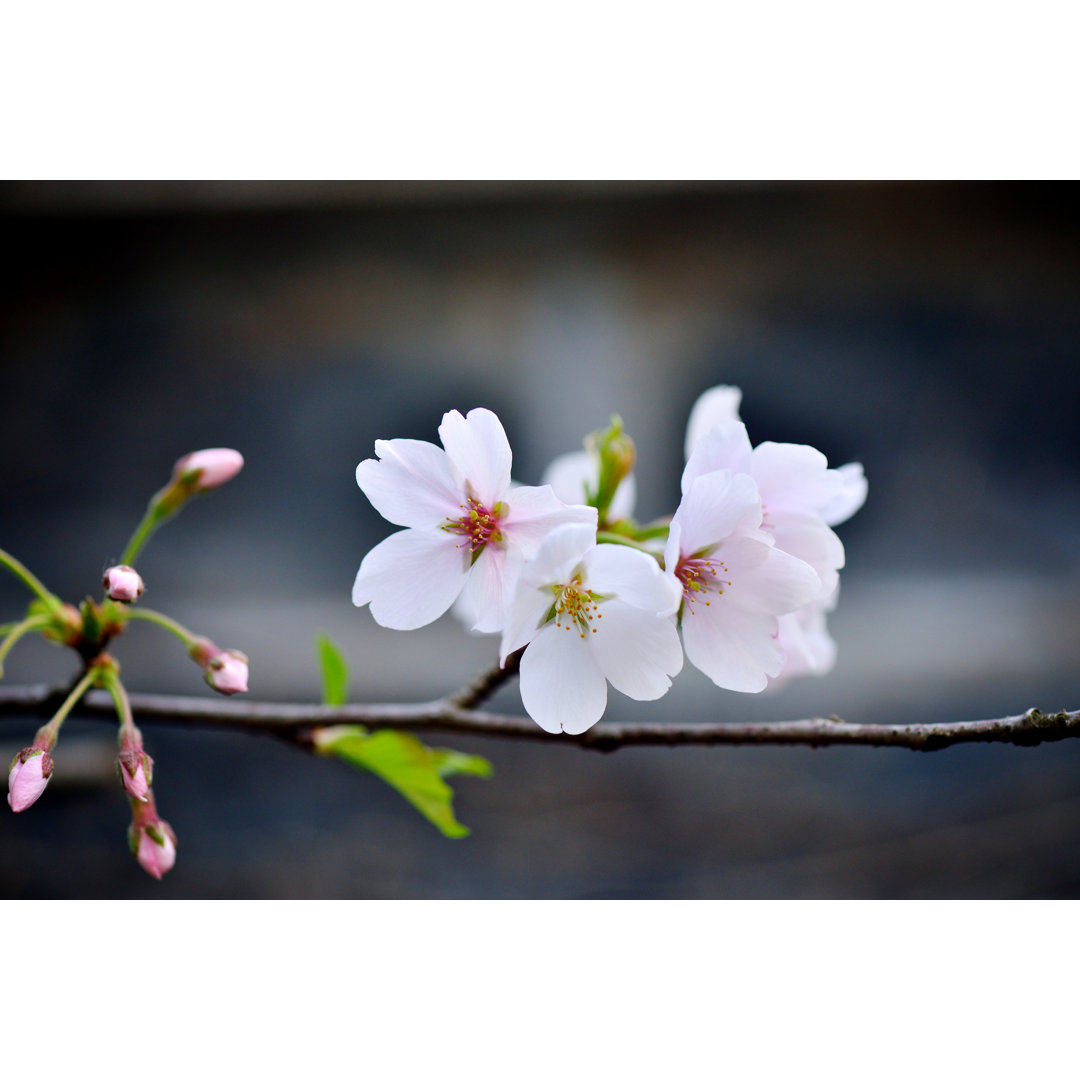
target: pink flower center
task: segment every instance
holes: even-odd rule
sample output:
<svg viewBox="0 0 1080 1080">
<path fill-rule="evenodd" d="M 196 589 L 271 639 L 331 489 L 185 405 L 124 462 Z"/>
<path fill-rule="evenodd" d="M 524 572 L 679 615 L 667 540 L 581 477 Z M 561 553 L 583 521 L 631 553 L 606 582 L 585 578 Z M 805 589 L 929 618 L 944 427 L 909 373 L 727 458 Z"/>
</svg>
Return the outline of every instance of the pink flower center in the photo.
<svg viewBox="0 0 1080 1080">
<path fill-rule="evenodd" d="M 723 586 L 731 586 L 731 581 L 720 577 L 721 574 L 727 575 L 728 569 L 724 561 L 690 557 L 684 557 L 679 560 L 676 570 L 676 576 L 682 585 L 686 611 L 693 613 L 693 603 L 699 599 L 704 599 L 705 606 L 711 606 L 711 601 L 707 598 L 710 593 L 723 594 Z"/>
<path fill-rule="evenodd" d="M 602 597 L 583 588 L 581 576 L 577 575 L 570 583 L 562 586 L 551 586 L 555 596 L 554 615 L 556 626 L 569 630 L 573 627 L 578 628 L 581 638 L 585 638 L 588 631 L 596 633 L 598 628 L 589 625 L 595 620 L 602 619 L 598 602 Z"/>
<path fill-rule="evenodd" d="M 447 532 L 456 533 L 464 538 L 459 547 L 467 546 L 475 559 L 489 542 L 499 543 L 503 537 L 499 529 L 500 518 L 505 512 L 505 506 L 500 501 L 491 509 L 486 508 L 476 499 L 470 498 L 459 507 L 463 512 L 459 518 L 447 518 L 441 528 Z"/>
</svg>

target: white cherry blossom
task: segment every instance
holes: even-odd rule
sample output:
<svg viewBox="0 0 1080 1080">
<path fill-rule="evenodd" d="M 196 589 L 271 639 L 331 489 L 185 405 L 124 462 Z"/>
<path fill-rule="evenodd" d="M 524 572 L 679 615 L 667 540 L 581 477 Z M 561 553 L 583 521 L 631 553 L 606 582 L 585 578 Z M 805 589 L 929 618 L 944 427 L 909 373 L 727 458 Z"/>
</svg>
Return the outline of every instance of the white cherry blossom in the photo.
<svg viewBox="0 0 1080 1080">
<path fill-rule="evenodd" d="M 778 642 L 778 617 L 797 610 L 821 593 L 820 579 L 811 566 L 774 546 L 771 536 L 760 528 L 763 513 L 756 484 L 749 474 L 718 470 L 693 478 L 672 520 L 664 557 L 667 575 L 681 594 L 680 622 L 687 659 L 722 688 L 754 693 L 765 689 L 769 678 L 780 674 L 786 657 Z"/>
<path fill-rule="evenodd" d="M 501 659 L 527 644 L 520 666 L 520 690 L 524 708 L 542 729 L 554 733 L 582 734 L 602 717 L 607 704 L 607 684 L 635 700 L 653 700 L 665 695 L 684 660 L 672 615 L 680 602 L 679 590 L 650 555 L 618 544 L 596 544 L 595 532 L 584 526 L 570 524 L 553 530 L 521 572 L 501 645 Z"/>
<path fill-rule="evenodd" d="M 511 450 L 502 425 L 494 413 L 480 407 L 463 416 L 456 410 L 445 413 L 438 432 L 443 447 L 410 438 L 375 442 L 377 459 L 368 459 L 357 465 L 356 481 L 377 511 L 391 523 L 405 527 L 373 548 L 363 560 L 353 586 L 353 601 L 358 607 L 368 603 L 374 620 L 391 629 L 409 630 L 429 624 L 449 609 L 464 591 L 466 607 L 475 615 L 474 630 L 493 633 L 502 629 L 509 600 L 523 561 L 533 554 L 550 531 L 563 523 L 581 523 L 596 528 L 595 508 L 564 505 L 549 487 L 511 486 Z"/>
<path fill-rule="evenodd" d="M 698 477 L 720 470 L 752 476 L 760 495 L 762 514 L 761 527 L 770 534 L 778 548 L 810 564 L 821 579 L 821 596 L 827 595 L 835 589 L 845 558 L 843 544 L 822 517 L 822 510 L 830 505 L 843 503 L 845 495 L 845 477 L 837 470 L 831 470 L 824 455 L 810 446 L 765 442 L 752 449 L 744 424 L 736 420 L 721 420 L 699 439 L 683 471 L 682 488 L 684 495 Z"/>
</svg>

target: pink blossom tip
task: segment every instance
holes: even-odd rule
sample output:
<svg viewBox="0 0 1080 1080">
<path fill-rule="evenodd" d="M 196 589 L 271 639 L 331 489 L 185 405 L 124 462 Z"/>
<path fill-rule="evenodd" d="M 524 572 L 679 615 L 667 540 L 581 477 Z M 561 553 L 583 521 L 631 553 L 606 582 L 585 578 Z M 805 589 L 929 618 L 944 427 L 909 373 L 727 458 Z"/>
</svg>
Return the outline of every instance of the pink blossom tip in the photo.
<svg viewBox="0 0 1080 1080">
<path fill-rule="evenodd" d="M 130 603 L 139 597 L 143 592 L 145 587 L 140 575 L 131 567 L 124 565 L 111 567 L 106 571 L 103 580 L 103 585 L 109 598 L 115 601 Z"/>
<path fill-rule="evenodd" d="M 13 759 L 9 772 L 9 792 L 7 800 L 13 812 L 19 813 L 33 805 L 45 790 L 53 770 L 53 762 L 50 754 L 37 748 L 31 747 L 21 750 Z"/>
<path fill-rule="evenodd" d="M 244 459 L 238 451 L 225 448 L 215 448 L 196 451 L 181 458 L 175 464 L 173 478 L 175 482 L 183 482 L 196 491 L 205 491 L 218 487 L 235 477 L 243 467 Z"/>
<path fill-rule="evenodd" d="M 248 658 L 242 653 L 235 650 L 226 650 L 218 653 L 208 660 L 205 666 L 205 680 L 215 690 L 223 694 L 230 695 L 248 690 Z"/>
<path fill-rule="evenodd" d="M 147 873 L 158 880 L 174 866 L 176 857 L 176 847 L 175 834 L 167 823 L 160 820 L 153 824 L 138 828 L 135 854 L 138 862 Z"/>
</svg>

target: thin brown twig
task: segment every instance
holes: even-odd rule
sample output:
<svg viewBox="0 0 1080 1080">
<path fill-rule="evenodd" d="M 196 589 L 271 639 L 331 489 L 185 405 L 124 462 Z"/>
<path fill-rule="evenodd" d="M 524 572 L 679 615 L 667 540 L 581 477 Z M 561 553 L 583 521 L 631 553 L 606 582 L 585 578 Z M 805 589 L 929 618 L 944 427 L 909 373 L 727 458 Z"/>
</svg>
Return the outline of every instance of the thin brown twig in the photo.
<svg viewBox="0 0 1080 1080">
<path fill-rule="evenodd" d="M 361 724 L 368 727 L 434 731 L 553 742 L 604 751 L 631 746 L 729 745 L 799 745 L 819 747 L 842 745 L 891 746 L 930 751 L 969 742 L 995 742 L 1026 746 L 1080 736 L 1080 711 L 1045 714 L 1034 708 L 1019 715 L 995 719 L 916 724 L 857 724 L 830 717 L 771 723 L 600 723 L 581 736 L 551 736 L 527 718 L 475 711 L 458 703 L 483 698 L 481 679 L 457 695 L 415 705 L 380 704 L 333 706 L 269 703 L 162 695 L 130 694 L 131 705 L 140 723 L 155 722 L 189 724 L 274 735 L 303 746 L 310 745 L 313 730 L 333 724 Z M 64 693 L 38 685 L 0 688 L 0 716 L 41 716 L 53 712 Z M 113 715 L 113 705 L 107 693 L 95 691 L 85 696 L 74 715 L 101 717 Z"/>
</svg>

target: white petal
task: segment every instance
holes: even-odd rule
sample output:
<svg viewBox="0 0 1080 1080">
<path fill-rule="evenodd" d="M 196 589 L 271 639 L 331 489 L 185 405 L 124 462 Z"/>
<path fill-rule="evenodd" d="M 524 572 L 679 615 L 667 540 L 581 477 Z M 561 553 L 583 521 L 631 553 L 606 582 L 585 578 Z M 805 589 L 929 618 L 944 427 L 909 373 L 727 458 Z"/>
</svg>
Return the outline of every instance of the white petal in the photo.
<svg viewBox="0 0 1080 1080">
<path fill-rule="evenodd" d="M 692 610 L 685 610 L 682 621 L 683 640 L 687 659 L 721 688 L 744 692 L 760 692 L 767 684 L 767 677 L 779 674 L 784 659 L 776 639 L 778 624 L 775 616 L 714 604 L 707 608 L 698 602 Z"/>
<path fill-rule="evenodd" d="M 501 632 L 506 621 L 508 607 L 521 569 L 522 561 L 520 555 L 489 543 L 482 551 L 470 570 L 465 588 L 466 602 L 476 617 L 472 630 L 483 633 Z"/>
<path fill-rule="evenodd" d="M 750 471 L 756 481 L 767 513 L 782 509 L 817 513 L 841 492 L 843 482 L 838 471 L 828 469 L 827 458 L 817 450 L 807 445 L 765 442 L 754 449 Z"/>
<path fill-rule="evenodd" d="M 738 420 L 738 413 L 742 395 L 738 387 L 722 385 L 706 391 L 698 398 L 691 410 L 688 422 L 685 443 L 685 457 L 689 459 L 701 438 L 719 422 L 729 420 Z"/>
<path fill-rule="evenodd" d="M 755 611 L 775 616 L 796 610 L 822 594 L 821 582 L 816 572 L 806 563 L 784 552 L 761 543 L 750 537 L 733 537 L 718 549 L 712 561 L 722 558 L 727 566 L 727 578 L 731 581 L 720 596 L 710 596 L 713 607 L 725 608 L 731 606 L 748 612 Z"/>
<path fill-rule="evenodd" d="M 766 516 L 765 527 L 771 534 L 777 548 L 809 564 L 821 578 L 823 595 L 831 593 L 835 587 L 838 579 L 836 571 L 843 567 L 845 559 L 844 547 L 838 536 L 816 514 L 802 513 L 780 513 L 776 517 L 773 529 L 768 529 L 772 514 Z"/>
<path fill-rule="evenodd" d="M 356 475 L 358 485 L 378 512 L 391 523 L 408 527 L 436 526 L 450 517 L 459 515 L 463 494 L 444 451 L 430 443 L 408 439 L 376 440 L 376 452 L 381 460 L 366 459 L 357 466 Z"/>
<path fill-rule="evenodd" d="M 595 508 L 581 505 L 568 506 L 556 497 L 552 489 L 546 485 L 540 487 L 517 486 L 504 493 L 502 500 L 508 509 L 500 522 L 500 529 L 507 543 L 518 547 L 526 558 L 533 557 L 544 539 L 557 527 L 570 523 L 590 526 L 595 537 L 597 525 L 597 512 Z"/>
<path fill-rule="evenodd" d="M 723 470 L 703 475 L 695 479 L 686 492 L 673 518 L 681 527 L 680 549 L 683 555 L 689 555 L 707 548 L 735 533 L 745 533 L 757 528 L 761 521 L 761 506 L 756 485 L 751 477 L 745 473 L 735 474 Z"/>
<path fill-rule="evenodd" d="M 520 672 L 520 693 L 526 712 L 545 730 L 554 733 L 578 734 L 588 729 L 600 719 L 606 707 L 607 687 L 605 678 L 597 666 L 589 646 L 579 636 L 575 628 L 561 630 L 552 623 L 544 627 L 529 645 L 522 657 Z"/>
<path fill-rule="evenodd" d="M 676 611 L 681 597 L 681 590 L 673 592 L 672 581 L 660 568 L 656 559 L 640 551 L 615 543 L 604 543 L 593 548 L 585 558 L 586 577 L 585 584 L 588 589 L 597 593 L 612 596 L 653 614 L 670 615 Z"/>
<path fill-rule="evenodd" d="M 571 580 L 578 565 L 596 544 L 595 525 L 570 523 L 558 526 L 543 538 L 535 554 L 522 570 L 523 580 L 531 585 L 542 586 L 555 584 L 563 585 Z"/>
<path fill-rule="evenodd" d="M 837 647 L 827 629 L 825 614 L 820 605 L 812 604 L 797 612 L 780 616 L 778 642 L 785 656 L 785 663 L 776 681 L 781 681 L 804 675 L 825 675 L 835 666 Z"/>
<path fill-rule="evenodd" d="M 735 473 L 749 472 L 752 458 L 752 449 L 745 427 L 741 422 L 730 420 L 721 422 L 710 430 L 699 440 L 684 469 L 681 482 L 681 489 L 685 493 L 697 477 L 722 469 Z"/>
<path fill-rule="evenodd" d="M 821 509 L 821 518 L 829 525 L 836 525 L 845 521 L 861 508 L 866 499 L 868 487 L 862 465 L 858 463 L 849 463 L 834 471 L 841 476 L 842 486 L 840 493 Z"/>
<path fill-rule="evenodd" d="M 600 618 L 593 621 L 594 632 L 587 639 L 601 671 L 616 689 L 635 700 L 654 700 L 664 695 L 671 685 L 671 678 L 682 669 L 683 652 L 673 618 L 657 616 L 616 599 L 600 604 Z"/>
<path fill-rule="evenodd" d="M 558 499 L 567 504 L 584 504 L 587 497 L 587 486 L 595 490 L 598 480 L 598 466 L 595 458 L 585 451 L 577 451 L 561 455 L 552 461 L 544 472 L 541 485 L 549 485 Z"/>
<path fill-rule="evenodd" d="M 465 418 L 456 409 L 446 413 L 439 428 L 440 438 L 450 459 L 473 494 L 489 510 L 501 499 L 510 482 L 512 454 L 505 432 L 497 416 L 488 409 L 478 408 L 471 410 Z"/>
<path fill-rule="evenodd" d="M 519 578 L 509 609 L 500 645 L 500 664 L 504 664 L 508 655 L 530 642 L 537 634 L 545 623 L 553 605 L 555 597 L 550 587 L 526 584 Z"/>
<path fill-rule="evenodd" d="M 453 536 L 438 531 L 430 532 L 407 529 L 392 535 L 372 549 L 364 558 L 354 583 L 352 598 L 357 607 L 369 603 L 373 618 L 381 625 L 392 629 L 411 630 L 429 624 L 450 608 L 465 583 L 470 559 L 468 549 L 457 547 Z"/>
</svg>

